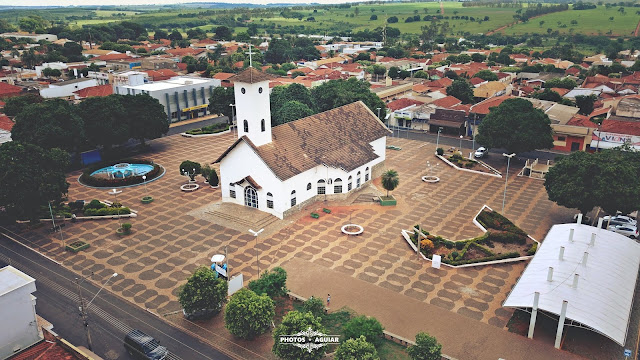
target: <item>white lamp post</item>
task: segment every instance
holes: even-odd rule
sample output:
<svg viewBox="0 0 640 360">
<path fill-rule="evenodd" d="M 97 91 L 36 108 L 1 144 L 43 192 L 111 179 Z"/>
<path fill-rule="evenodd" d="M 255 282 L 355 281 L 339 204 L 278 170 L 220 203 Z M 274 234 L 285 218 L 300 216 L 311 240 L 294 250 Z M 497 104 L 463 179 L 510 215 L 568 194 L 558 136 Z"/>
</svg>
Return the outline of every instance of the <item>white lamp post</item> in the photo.
<svg viewBox="0 0 640 360">
<path fill-rule="evenodd" d="M 461 153 L 462 153 L 462 143 L 463 135 L 461 135 L 459 136 L 460 140 L 460 144 L 459 148 Z"/>
<path fill-rule="evenodd" d="M 264 228 L 263 228 L 256 232 L 251 229 L 249 229 L 249 231 L 252 235 L 253 234 L 256 240 L 256 244 L 255 248 L 256 254 L 256 258 L 257 272 L 258 278 L 260 277 L 259 264 L 259 258 L 258 260 L 259 255 L 258 248 L 257 249 L 258 241 L 258 236 L 262 231 L 263 233 Z"/>
<path fill-rule="evenodd" d="M 87 310 L 91 304 L 102 290 L 112 278 L 114 278 L 119 274 L 113 273 L 102 286 L 90 301 L 85 305 L 84 300 L 82 296 L 80 284 L 85 281 L 88 277 L 93 275 L 93 271 L 91 274 L 81 279 L 77 278 L 75 280 L 77 285 L 77 289 L 80 303 L 79 308 L 86 334 L 87 340 L 87 348 L 92 351 L 92 342 L 89 327 L 88 321 Z"/>
<path fill-rule="evenodd" d="M 439 138 L 440 134 L 443 129 L 444 128 L 440 127 L 438 129 L 437 135 L 436 150 L 439 146 Z"/>
<path fill-rule="evenodd" d="M 509 154 L 507 154 L 503 153 L 502 155 L 508 158 L 508 163 L 505 180 L 505 186 L 503 195 L 502 212 L 503 216 L 504 214 L 507 187 L 508 177 L 509 172 L 510 160 L 511 158 L 516 155 L 515 153 Z"/>
<path fill-rule="evenodd" d="M 146 175 L 144 175 L 142 176 L 144 187 L 145 185 L 145 194 L 146 192 L 148 196 L 148 191 L 146 183 L 146 177 L 147 179 Z"/>
<path fill-rule="evenodd" d="M 113 205 L 117 205 L 117 195 L 123 192 L 121 190 L 113 189 L 107 193 L 114 196 L 115 200 Z M 118 206 L 117 209 L 117 214 L 118 222 L 120 225 L 120 206 Z"/>
</svg>

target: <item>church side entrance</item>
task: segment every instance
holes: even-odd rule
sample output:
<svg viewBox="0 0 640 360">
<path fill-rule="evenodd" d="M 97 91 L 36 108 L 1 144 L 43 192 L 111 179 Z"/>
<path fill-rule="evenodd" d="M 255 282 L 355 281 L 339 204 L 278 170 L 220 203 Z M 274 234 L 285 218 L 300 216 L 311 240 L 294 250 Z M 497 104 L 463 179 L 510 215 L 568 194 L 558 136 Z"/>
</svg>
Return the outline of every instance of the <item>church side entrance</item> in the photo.
<svg viewBox="0 0 640 360">
<path fill-rule="evenodd" d="M 245 206 L 253 207 L 254 208 L 258 208 L 258 196 L 256 191 L 253 187 L 249 186 L 245 188 L 244 195 L 244 202 Z"/>
</svg>

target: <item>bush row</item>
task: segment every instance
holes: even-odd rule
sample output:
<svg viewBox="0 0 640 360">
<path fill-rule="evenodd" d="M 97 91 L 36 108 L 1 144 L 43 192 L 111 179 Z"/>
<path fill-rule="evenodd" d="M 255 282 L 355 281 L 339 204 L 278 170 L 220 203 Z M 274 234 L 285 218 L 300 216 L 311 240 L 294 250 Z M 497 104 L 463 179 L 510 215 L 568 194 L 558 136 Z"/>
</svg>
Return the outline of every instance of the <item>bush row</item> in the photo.
<svg viewBox="0 0 640 360">
<path fill-rule="evenodd" d="M 497 260 L 501 260 L 509 258 L 516 258 L 521 256 L 518 252 L 510 252 L 508 253 L 500 254 L 486 257 L 482 258 L 473 259 L 459 260 L 454 260 L 454 261 L 444 258 L 441 261 L 445 263 L 451 265 L 462 265 L 475 263 L 493 261 Z"/>
<path fill-rule="evenodd" d="M 122 215 L 126 215 L 132 213 L 128 207 L 103 207 L 105 208 L 93 209 L 87 209 L 83 212 L 85 216 L 99 216 L 118 215 L 118 214 Z"/>
<path fill-rule="evenodd" d="M 80 178 L 80 181 L 84 184 L 97 187 L 115 187 L 133 185 L 143 183 L 145 180 L 140 176 L 136 176 L 120 179 L 112 179 L 100 178 L 91 176 L 91 173 L 99 169 L 119 163 L 127 163 L 146 164 L 153 165 L 153 169 L 149 173 L 145 174 L 147 178 L 146 181 L 149 181 L 157 177 L 161 172 L 162 167 L 152 161 L 140 159 L 124 159 L 116 162 L 112 161 L 107 161 L 98 163 L 91 165 L 83 170 L 83 173 Z"/>
<path fill-rule="evenodd" d="M 197 129 L 190 130 L 186 132 L 187 134 L 194 135 L 199 135 L 210 134 L 219 133 L 225 131 L 229 129 L 229 125 L 225 123 L 222 123 L 218 124 L 214 124 Z"/>
<path fill-rule="evenodd" d="M 513 224 L 512 222 L 497 212 L 484 210 L 477 217 L 477 219 L 487 230 L 492 229 L 514 233 L 521 235 L 526 237 L 527 234 L 521 229 Z"/>
</svg>

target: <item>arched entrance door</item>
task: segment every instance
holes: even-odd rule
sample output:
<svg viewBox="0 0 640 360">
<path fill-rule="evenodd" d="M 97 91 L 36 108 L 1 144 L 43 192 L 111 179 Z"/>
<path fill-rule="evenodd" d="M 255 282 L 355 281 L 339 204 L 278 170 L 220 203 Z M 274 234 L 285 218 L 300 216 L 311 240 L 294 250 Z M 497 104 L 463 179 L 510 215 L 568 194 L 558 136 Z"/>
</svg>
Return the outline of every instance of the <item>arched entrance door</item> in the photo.
<svg viewBox="0 0 640 360">
<path fill-rule="evenodd" d="M 256 191 L 253 187 L 249 186 L 245 188 L 244 195 L 244 200 L 245 206 L 253 207 L 254 208 L 258 208 L 258 196 Z"/>
</svg>

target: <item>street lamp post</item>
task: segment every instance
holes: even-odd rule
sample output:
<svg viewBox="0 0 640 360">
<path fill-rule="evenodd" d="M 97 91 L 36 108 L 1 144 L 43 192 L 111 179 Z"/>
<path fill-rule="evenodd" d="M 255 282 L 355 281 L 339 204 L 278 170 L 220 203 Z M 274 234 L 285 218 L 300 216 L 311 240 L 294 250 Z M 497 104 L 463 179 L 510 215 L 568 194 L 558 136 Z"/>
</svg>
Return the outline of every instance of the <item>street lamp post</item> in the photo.
<svg viewBox="0 0 640 360">
<path fill-rule="evenodd" d="M 440 134 L 443 129 L 444 128 L 440 127 L 438 129 L 437 135 L 436 150 L 439 146 L 439 138 Z"/>
<path fill-rule="evenodd" d="M 115 200 L 114 205 L 118 205 L 117 199 L 117 195 L 123 192 L 121 190 L 113 189 L 107 193 L 114 196 Z M 117 206 L 117 214 L 118 222 L 120 225 L 120 206 Z"/>
<path fill-rule="evenodd" d="M 82 295 L 81 288 L 80 284 L 86 280 L 88 276 L 89 277 L 93 275 L 93 271 L 91 274 L 81 279 L 79 278 L 75 278 L 75 282 L 76 282 L 79 300 L 79 306 L 80 316 L 82 317 L 83 323 L 85 329 L 87 340 L 87 348 L 92 351 L 92 341 L 89 328 L 87 310 L 91 304 L 95 299 L 101 291 L 107 284 L 110 280 L 118 275 L 117 273 L 113 273 L 102 286 L 90 301 L 85 305 L 84 303 L 84 299 Z"/>
<path fill-rule="evenodd" d="M 56 227 L 53 213 L 52 210 L 51 203 L 49 200 L 48 204 L 51 216 L 52 222 L 52 227 L 54 231 L 56 231 Z M 59 230 L 62 243 L 63 249 L 65 248 L 65 244 L 63 234 L 62 227 L 60 226 Z"/>
<path fill-rule="evenodd" d="M 506 198 L 507 185 L 509 172 L 510 160 L 512 157 L 516 155 L 515 153 L 507 154 L 503 153 L 502 155 L 508 158 L 508 163 L 505 180 L 505 186 L 503 195 L 502 210 L 502 214 L 504 215 L 505 204 Z"/>
<path fill-rule="evenodd" d="M 461 135 L 459 136 L 460 140 L 460 144 L 459 148 L 461 153 L 462 153 L 462 143 L 463 135 Z"/>
<path fill-rule="evenodd" d="M 147 179 L 146 175 L 144 175 L 142 176 L 144 187 L 145 185 L 145 192 L 148 196 L 148 189 L 146 183 L 146 177 Z"/>
<path fill-rule="evenodd" d="M 257 246 L 258 244 L 258 236 L 262 231 L 263 233 L 264 228 L 263 228 L 256 232 L 251 229 L 249 229 L 249 231 L 252 235 L 253 234 L 256 240 L 256 244 L 255 248 L 256 254 L 256 258 L 257 272 L 258 278 L 260 277 L 259 264 L 259 260 L 258 258 L 259 254 Z"/>
</svg>

